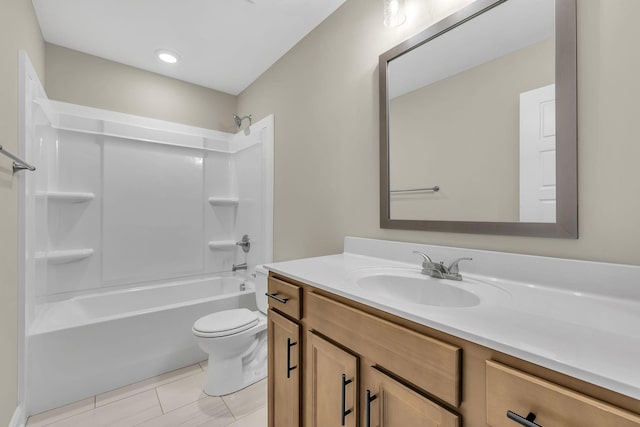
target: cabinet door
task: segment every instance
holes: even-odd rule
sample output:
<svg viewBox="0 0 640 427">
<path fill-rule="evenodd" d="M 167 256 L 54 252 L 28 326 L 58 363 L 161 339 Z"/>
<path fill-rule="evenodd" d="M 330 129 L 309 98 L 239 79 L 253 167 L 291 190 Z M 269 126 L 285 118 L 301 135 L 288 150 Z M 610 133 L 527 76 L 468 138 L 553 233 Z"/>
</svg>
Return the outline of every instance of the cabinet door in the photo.
<svg viewBox="0 0 640 427">
<path fill-rule="evenodd" d="M 268 311 L 268 353 L 269 415 L 269 427 L 300 427 L 300 338 L 299 325 L 285 318 L 272 310 Z"/>
<path fill-rule="evenodd" d="M 333 427 L 344 426 L 357 427 L 358 363 L 358 358 L 323 339 L 308 330 L 306 338 L 307 346 L 305 369 L 305 381 L 307 385 L 306 404 L 306 427 Z"/>
<path fill-rule="evenodd" d="M 364 372 L 363 411 L 362 427 L 405 427 L 410 426 L 433 427 L 458 427 L 460 423 L 458 416 L 419 393 L 409 388 L 381 372 L 373 367 L 367 367 Z"/>
</svg>

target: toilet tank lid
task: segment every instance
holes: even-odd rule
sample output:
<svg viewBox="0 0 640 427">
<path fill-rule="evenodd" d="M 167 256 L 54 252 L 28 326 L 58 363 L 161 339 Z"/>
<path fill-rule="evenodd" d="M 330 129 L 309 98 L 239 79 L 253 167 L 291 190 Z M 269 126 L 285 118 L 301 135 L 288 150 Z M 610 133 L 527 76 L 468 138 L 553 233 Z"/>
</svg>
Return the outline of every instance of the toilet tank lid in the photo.
<svg viewBox="0 0 640 427">
<path fill-rule="evenodd" d="M 199 319 L 193 324 L 193 329 L 200 332 L 210 333 L 215 332 L 229 332 L 234 331 L 239 332 L 258 323 L 258 314 L 245 308 L 237 309 L 227 310 L 210 314 Z"/>
<path fill-rule="evenodd" d="M 267 270 L 262 264 L 260 265 L 256 265 L 255 269 L 255 273 L 257 274 L 261 274 L 265 275 L 265 276 L 269 274 L 269 270 Z"/>
</svg>

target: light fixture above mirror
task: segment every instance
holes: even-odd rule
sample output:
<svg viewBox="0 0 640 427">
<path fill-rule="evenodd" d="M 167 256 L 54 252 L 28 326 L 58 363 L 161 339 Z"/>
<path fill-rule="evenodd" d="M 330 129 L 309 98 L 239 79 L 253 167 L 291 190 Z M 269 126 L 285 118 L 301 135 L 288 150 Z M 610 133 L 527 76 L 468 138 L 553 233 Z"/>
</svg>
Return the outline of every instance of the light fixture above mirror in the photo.
<svg viewBox="0 0 640 427">
<path fill-rule="evenodd" d="M 396 27 L 402 25 L 406 20 L 406 14 L 404 2 L 406 0 L 384 0 L 384 25 L 387 27 Z"/>
<path fill-rule="evenodd" d="M 392 228 L 472 233 L 577 238 L 576 0 L 478 0 L 380 56 L 380 213 L 381 228 Z"/>
</svg>

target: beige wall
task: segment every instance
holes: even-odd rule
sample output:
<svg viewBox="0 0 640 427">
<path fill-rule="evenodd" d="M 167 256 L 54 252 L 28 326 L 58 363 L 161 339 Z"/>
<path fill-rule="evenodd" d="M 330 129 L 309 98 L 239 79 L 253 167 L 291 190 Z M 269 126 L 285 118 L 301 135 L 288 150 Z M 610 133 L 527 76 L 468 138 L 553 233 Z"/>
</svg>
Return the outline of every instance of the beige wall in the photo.
<svg viewBox="0 0 640 427">
<path fill-rule="evenodd" d="M 255 114 L 259 118 L 273 112 L 276 118 L 275 255 L 277 260 L 340 252 L 344 235 L 349 235 L 572 258 L 640 264 L 640 196 L 640 153 L 637 96 L 640 91 L 640 56 L 635 54 L 640 31 L 635 21 L 640 14 L 640 3 L 636 0 L 578 0 L 579 184 L 579 240 L 573 240 L 385 230 L 379 229 L 378 115 L 377 56 L 439 18 L 445 7 L 456 7 L 463 3 L 438 0 L 407 2 L 418 12 L 402 28 L 392 29 L 383 28 L 381 3 L 368 0 L 348 0 L 340 9 L 326 20 L 239 96 L 239 112 Z"/>
<path fill-rule="evenodd" d="M 554 39 L 550 38 L 395 98 L 390 101 L 389 116 L 391 189 L 410 189 L 440 186 L 438 193 L 392 193 L 390 203 L 391 219 L 515 222 L 519 221 L 520 156 L 519 151 L 520 94 L 554 83 Z"/>
<path fill-rule="evenodd" d="M 18 310 L 17 306 L 18 290 L 17 272 L 18 268 L 18 175 L 12 175 L 11 167 L 12 161 L 4 156 L 0 156 L 0 425 L 7 425 L 17 405 L 18 397 L 18 371 L 17 352 Z M 13 153 L 18 153 L 18 50 L 22 49 L 27 51 L 34 66 L 40 77 L 44 78 L 44 45 L 31 2 L 23 0 L 3 0 L 0 9 L 0 85 L 0 144 Z"/>
<path fill-rule="evenodd" d="M 217 91 L 86 54 L 59 46 L 46 43 L 46 71 L 45 89 L 50 99 L 175 122 L 200 127 L 224 131 L 236 131 L 232 116 L 236 111 L 237 97 Z"/>
</svg>

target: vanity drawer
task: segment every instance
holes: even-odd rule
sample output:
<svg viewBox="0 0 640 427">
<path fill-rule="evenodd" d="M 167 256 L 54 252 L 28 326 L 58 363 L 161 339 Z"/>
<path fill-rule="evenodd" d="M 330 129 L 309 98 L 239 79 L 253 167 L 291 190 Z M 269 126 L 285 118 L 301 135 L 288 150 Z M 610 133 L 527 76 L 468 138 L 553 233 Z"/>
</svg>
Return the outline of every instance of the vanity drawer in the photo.
<svg viewBox="0 0 640 427">
<path fill-rule="evenodd" d="M 300 287 L 271 276 L 268 279 L 268 297 L 269 306 L 296 319 L 301 319 L 301 300 L 302 290 Z"/>
<path fill-rule="evenodd" d="M 640 427 L 640 416 L 537 377 L 508 367 L 492 361 L 486 361 L 487 424 L 493 427 L 514 427 L 519 424 L 507 417 L 507 410 L 525 418 L 530 412 L 537 416 L 533 422 L 544 427 L 560 426 L 565 427 L 607 427 Z"/>
<path fill-rule="evenodd" d="M 326 336 L 362 356 L 372 360 L 379 366 L 447 403 L 456 406 L 460 405 L 461 365 L 461 352 L 460 348 L 426 336 L 406 328 L 335 301 L 310 291 L 305 298 L 305 315 L 308 327 Z"/>
</svg>

